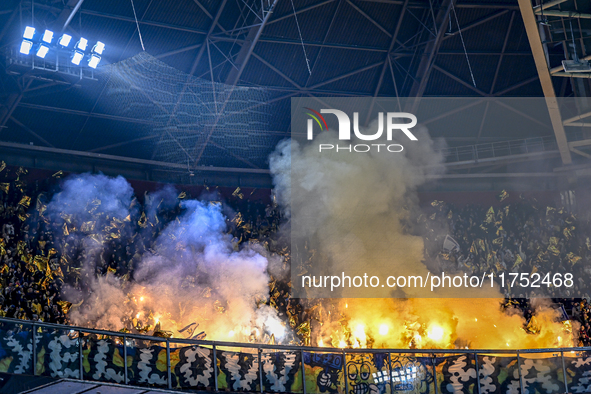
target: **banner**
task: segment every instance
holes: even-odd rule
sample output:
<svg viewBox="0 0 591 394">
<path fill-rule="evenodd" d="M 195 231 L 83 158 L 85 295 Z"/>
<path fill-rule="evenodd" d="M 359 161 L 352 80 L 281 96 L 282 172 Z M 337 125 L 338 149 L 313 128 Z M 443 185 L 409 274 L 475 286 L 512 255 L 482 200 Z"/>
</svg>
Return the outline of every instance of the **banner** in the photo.
<svg viewBox="0 0 591 394">
<path fill-rule="evenodd" d="M 560 352 L 537 354 L 521 354 L 520 360 L 521 378 L 516 355 L 498 354 L 477 354 L 478 377 L 475 354 L 461 354 L 435 358 L 388 352 L 356 353 L 308 352 L 299 350 L 235 352 L 217 349 L 215 360 L 212 349 L 198 345 L 177 347 L 170 343 L 171 388 L 214 390 L 216 382 L 220 391 L 287 393 L 303 393 L 314 394 L 465 394 L 478 392 L 478 383 L 482 394 L 503 393 L 520 393 L 522 384 L 524 393 L 531 394 L 563 393 L 567 391 L 564 384 L 564 370 L 567 378 L 568 392 L 577 393 L 591 392 L 591 355 L 587 352 L 565 352 L 562 360 Z M 37 329 L 35 346 L 36 358 L 36 374 L 56 378 L 80 379 L 80 365 L 85 380 L 124 384 L 126 363 L 128 383 L 139 386 L 168 387 L 166 347 L 159 343 L 129 339 L 125 350 L 122 337 L 107 337 L 90 334 L 80 339 L 76 331 Z M 32 332 L 21 329 L 0 329 L 0 373 L 33 374 L 33 353 Z"/>
</svg>

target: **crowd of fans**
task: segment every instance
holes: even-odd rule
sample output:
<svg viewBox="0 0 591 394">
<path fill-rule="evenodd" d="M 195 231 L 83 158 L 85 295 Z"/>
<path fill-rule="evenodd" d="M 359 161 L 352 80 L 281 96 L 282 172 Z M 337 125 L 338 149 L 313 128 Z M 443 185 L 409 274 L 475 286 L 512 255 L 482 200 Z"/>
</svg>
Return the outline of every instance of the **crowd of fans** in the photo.
<svg viewBox="0 0 591 394">
<path fill-rule="evenodd" d="M 96 255 L 75 238 L 61 236 L 69 231 L 88 230 L 83 228 L 76 229 L 70 218 L 64 216 L 66 221 L 63 227 L 57 228 L 44 213 L 51 198 L 51 192 L 56 190 L 62 172 L 42 181 L 27 182 L 27 170 L 20 168 L 16 169 L 8 167 L 2 162 L 0 168 L 0 316 L 55 323 L 68 324 L 68 312 L 73 304 L 64 298 L 62 289 L 66 284 L 74 289 L 84 291 L 88 281 L 87 275 L 103 276 L 113 274 L 132 281 L 134 271 L 142 253 L 151 247 L 151 243 L 168 222 L 177 217 L 181 210 L 180 203 L 166 209 L 140 213 L 141 217 L 137 223 L 120 223 L 118 229 L 110 230 L 110 236 L 103 237 L 104 245 Z M 238 187 L 233 195 L 225 197 L 232 205 L 225 208 L 228 219 L 228 226 L 237 244 L 252 239 L 265 238 L 277 230 L 280 218 L 278 211 L 268 204 L 247 200 Z M 125 226 L 138 228 L 145 236 L 124 238 Z M 218 195 L 216 190 L 207 190 L 209 195 Z M 188 198 L 187 193 L 181 193 L 182 198 Z M 91 265 L 94 273 L 88 269 Z"/>
<path fill-rule="evenodd" d="M 500 282 L 499 275 L 504 274 L 505 307 L 516 307 L 522 310 L 526 320 L 530 319 L 534 309 L 528 300 L 534 295 L 549 298 L 569 318 L 582 323 L 579 335 L 581 345 L 591 344 L 591 336 L 588 285 L 591 269 L 591 221 L 579 219 L 577 215 L 565 209 L 542 205 L 534 199 L 527 199 L 520 196 L 519 200 L 510 204 L 502 204 L 509 194 L 503 192 L 496 207 L 469 205 L 459 207 L 439 201 L 434 201 L 426 212 L 418 217 L 418 230 L 424 234 L 426 258 L 438 262 L 437 266 L 446 271 L 459 270 L 477 275 L 494 273 L 496 282 Z M 530 285 L 525 288 L 518 286 L 523 272 L 529 283 L 536 280 L 535 287 Z M 513 288 L 509 285 L 516 279 Z M 520 273 L 519 277 L 515 278 L 515 273 Z"/>
<path fill-rule="evenodd" d="M 423 235 L 425 242 L 425 259 L 436 263 L 430 265 L 446 271 L 459 270 L 479 275 L 492 272 L 496 274 L 516 272 L 533 274 L 537 272 L 542 280 L 547 275 L 573 273 L 572 287 L 541 286 L 540 290 L 556 304 L 562 304 L 569 318 L 580 322 L 579 345 L 591 345 L 591 311 L 584 281 L 590 276 L 591 244 L 591 221 L 578 219 L 575 214 L 565 209 L 543 206 L 534 200 L 520 198 L 517 202 L 502 204 L 507 195 L 503 193 L 496 207 L 485 207 L 472 205 L 456 206 L 436 200 L 418 215 L 409 231 Z M 81 263 L 88 260 L 85 248 L 73 242 L 67 243 L 43 213 L 57 183 L 57 176 L 27 184 L 27 170 L 10 168 L 0 163 L 0 316 L 68 324 L 68 310 L 73 306 L 63 296 L 62 288 L 65 284 L 84 291 L 85 275 L 116 275 L 130 281 L 140 257 L 151 245 L 140 237 L 124 242 L 116 235 L 106 239 L 106 245 L 94 259 L 93 272 L 89 272 Z M 271 240 L 277 232 L 282 219 L 278 209 L 271 204 L 252 201 L 239 188 L 230 196 L 226 196 L 225 201 L 229 208 L 228 229 L 238 243 L 250 240 Z M 157 212 L 158 218 L 150 218 L 148 212 L 143 212 L 136 226 L 143 227 L 151 220 L 149 240 L 180 213 L 179 204 L 174 207 Z M 527 320 L 532 317 L 534 309 L 527 299 L 525 290 L 507 289 L 504 307 L 519 307 Z M 289 312 L 291 300 L 280 306 Z M 60 228 L 61 233 L 69 230 Z M 277 283 L 276 288 L 285 285 Z"/>
</svg>

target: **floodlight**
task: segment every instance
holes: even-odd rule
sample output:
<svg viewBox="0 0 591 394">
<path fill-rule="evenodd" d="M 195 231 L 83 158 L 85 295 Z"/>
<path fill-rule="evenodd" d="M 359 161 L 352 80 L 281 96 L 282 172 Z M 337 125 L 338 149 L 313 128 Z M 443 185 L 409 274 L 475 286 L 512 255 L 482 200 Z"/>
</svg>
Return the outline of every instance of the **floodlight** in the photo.
<svg viewBox="0 0 591 394">
<path fill-rule="evenodd" d="M 94 69 L 97 67 L 101 59 L 101 57 L 95 54 L 92 54 L 90 57 L 88 64 L 88 66 Z"/>
<path fill-rule="evenodd" d="M 23 36 L 23 38 L 31 40 L 33 37 L 35 33 L 35 28 L 33 27 L 27 26 L 25 29 Z"/>
<path fill-rule="evenodd" d="M 99 55 L 102 55 L 105 48 L 105 44 L 99 41 L 98 41 L 92 50 L 93 52 Z"/>
<path fill-rule="evenodd" d="M 68 47 L 72 38 L 71 36 L 67 34 L 63 34 L 59 40 L 59 45 L 63 47 Z"/>
<path fill-rule="evenodd" d="M 568 73 L 586 72 L 590 72 L 591 70 L 591 66 L 588 61 L 582 59 L 580 60 L 563 60 L 562 63 L 564 71 Z"/>
<path fill-rule="evenodd" d="M 41 58 L 45 58 L 49 50 L 49 48 L 47 45 L 43 44 L 41 44 L 38 49 L 36 55 L 37 56 Z"/>
<path fill-rule="evenodd" d="M 20 53 L 25 55 L 29 55 L 31 50 L 33 46 L 33 44 L 32 42 L 27 40 L 23 40 L 20 47 Z"/>
<path fill-rule="evenodd" d="M 80 65 L 81 60 L 84 58 L 84 53 L 79 51 L 74 51 L 74 53 L 71 62 L 76 65 Z"/>
<path fill-rule="evenodd" d="M 42 41 L 47 43 L 49 44 L 52 42 L 53 38 L 53 32 L 49 30 L 45 30 L 44 35 L 43 33 Z"/>
<path fill-rule="evenodd" d="M 80 38 L 76 45 L 76 49 L 77 49 L 84 52 L 86 49 L 88 44 L 88 40 L 84 38 Z"/>
</svg>

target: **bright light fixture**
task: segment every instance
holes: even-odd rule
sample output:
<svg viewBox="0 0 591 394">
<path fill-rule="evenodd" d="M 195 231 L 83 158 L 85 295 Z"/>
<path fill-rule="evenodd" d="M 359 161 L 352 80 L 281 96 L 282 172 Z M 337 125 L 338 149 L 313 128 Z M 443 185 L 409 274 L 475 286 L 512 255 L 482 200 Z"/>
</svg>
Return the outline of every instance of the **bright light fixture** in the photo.
<svg viewBox="0 0 591 394">
<path fill-rule="evenodd" d="M 63 34 L 59 40 L 59 45 L 63 47 L 68 47 L 72 38 L 71 36 L 67 34 Z"/>
<path fill-rule="evenodd" d="M 29 55 L 31 50 L 33 46 L 33 44 L 32 42 L 27 40 L 23 40 L 20 47 L 20 53 L 25 55 Z"/>
<path fill-rule="evenodd" d="M 99 55 L 102 55 L 105 48 L 105 44 L 99 41 L 98 41 L 92 50 L 93 52 Z"/>
<path fill-rule="evenodd" d="M 76 49 L 78 49 L 81 51 L 85 51 L 87 47 L 88 43 L 88 40 L 84 38 L 80 38 L 80 39 L 76 45 Z"/>
<path fill-rule="evenodd" d="M 45 30 L 44 35 L 43 33 L 42 41 L 47 43 L 49 44 L 52 42 L 54 33 L 53 32 L 49 30 Z"/>
<path fill-rule="evenodd" d="M 89 60 L 88 65 L 90 67 L 94 69 L 97 67 L 101 59 L 101 57 L 97 55 L 93 54 L 92 54 Z"/>
<path fill-rule="evenodd" d="M 79 51 L 75 51 L 72 58 L 71 62 L 76 65 L 80 65 L 80 63 L 84 56 L 84 53 L 83 53 Z"/>
<path fill-rule="evenodd" d="M 38 49 L 36 55 L 37 56 L 41 58 L 45 58 L 49 50 L 49 48 L 47 45 L 43 44 L 41 44 Z"/>
<path fill-rule="evenodd" d="M 27 26 L 25 29 L 23 36 L 23 38 L 31 40 L 33 37 L 35 33 L 35 28 L 33 27 Z"/>
</svg>

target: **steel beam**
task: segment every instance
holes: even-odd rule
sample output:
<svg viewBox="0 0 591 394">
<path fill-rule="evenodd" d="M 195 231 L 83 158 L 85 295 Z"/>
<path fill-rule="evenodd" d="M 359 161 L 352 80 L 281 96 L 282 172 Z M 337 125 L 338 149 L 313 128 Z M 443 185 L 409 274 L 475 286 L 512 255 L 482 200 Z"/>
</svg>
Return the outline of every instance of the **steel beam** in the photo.
<svg viewBox="0 0 591 394">
<path fill-rule="evenodd" d="M 322 45 L 326 44 L 326 42 L 334 24 L 337 19 L 337 16 L 340 10 L 343 0 L 339 0 L 336 6 L 330 22 L 326 31 L 323 38 Z M 324 47 L 320 47 L 316 56 L 313 62 L 309 75 L 307 76 L 305 86 L 307 87 L 314 72 L 316 68 L 320 63 L 321 58 Z"/>
<path fill-rule="evenodd" d="M 215 17 L 212 22 L 211 26 L 206 35 L 204 42 L 201 46 L 197 55 L 194 61 L 191 69 L 188 75 L 193 75 L 199 63 L 206 48 L 206 44 L 218 23 L 220 17 L 227 2 L 227 0 L 222 0 Z M 186 89 L 183 89 L 183 93 L 184 91 Z M 182 92 L 181 95 L 182 97 Z"/>
<path fill-rule="evenodd" d="M 498 9 L 519 10 L 518 6 L 508 3 L 499 3 L 487 0 L 486 1 L 476 2 L 463 2 L 456 5 L 456 8 L 481 9 Z M 359 1 L 387 4 L 398 5 L 402 5 L 404 2 L 404 0 L 361 0 Z M 429 3 L 424 1 L 415 1 L 409 4 L 409 8 L 429 9 L 430 7 Z"/>
<path fill-rule="evenodd" d="M 397 39 L 407 8 L 409 0 L 405 0 L 399 15 L 396 27 L 394 33 L 390 37 L 392 38 L 378 79 L 369 108 L 366 116 L 365 123 L 366 127 L 372 114 L 373 108 L 375 104 L 375 100 L 379 94 L 384 78 L 386 71 L 390 65 L 390 61 L 389 57 L 392 50 L 397 41 Z M 394 86 L 397 82 L 392 77 Z M 396 92 L 397 90 L 396 86 L 395 88 Z M 395 95 L 398 97 L 398 94 Z"/>
<path fill-rule="evenodd" d="M 515 15 L 515 12 L 512 12 L 509 24 L 501 51 L 501 54 L 496 67 L 494 77 L 488 94 L 493 94 L 496 84 L 501 65 L 504 57 L 506 48 L 512 28 Z"/>
<path fill-rule="evenodd" d="M 4 108 L 0 107 L 0 129 L 4 127 L 21 101 L 24 95 L 24 93 L 30 86 L 34 79 L 29 79 L 21 88 L 18 93 L 14 93 L 9 96 L 6 104 Z"/>
<path fill-rule="evenodd" d="M 539 77 L 537 75 L 520 82 L 519 82 L 500 91 L 494 93 L 493 96 L 498 97 L 496 96 L 501 96 L 511 91 L 528 84 L 533 82 L 539 80 Z"/>
<path fill-rule="evenodd" d="M 392 37 L 392 34 L 373 18 L 366 13 L 356 5 L 350 0 L 345 0 L 348 4 L 364 17 L 377 27 L 377 28 L 389 37 Z"/>
<path fill-rule="evenodd" d="M 471 84 L 465 81 L 448 71 L 440 67 L 433 63 L 432 68 L 437 70 L 455 81 L 472 90 L 480 95 L 485 96 L 490 96 L 487 93 L 475 87 Z"/>
<path fill-rule="evenodd" d="M 303 40 L 305 46 L 314 46 L 324 48 L 331 48 L 340 49 L 355 50 L 387 53 L 387 48 L 341 44 L 337 43 L 331 43 L 308 41 Z M 303 41 L 280 38 L 260 37 L 259 42 L 301 46 Z M 223 41 L 235 43 L 244 43 L 246 40 L 228 36 L 213 35 L 210 41 Z"/>
<path fill-rule="evenodd" d="M 84 1 L 85 0 L 69 0 L 57 18 L 55 22 L 56 26 L 60 26 L 62 33 L 68 26 L 73 18 L 80 8 Z"/>
<path fill-rule="evenodd" d="M 420 98 L 423 94 L 426 88 L 437 52 L 442 41 L 445 35 L 448 19 L 455 0 L 444 0 L 441 8 L 438 12 L 436 17 L 437 33 L 435 39 L 426 45 L 422 58 L 417 69 L 416 78 L 419 82 L 416 82 L 412 85 L 409 96 Z M 415 112 L 419 102 L 418 98 L 412 105 L 411 112 Z"/>
<path fill-rule="evenodd" d="M 234 87 L 236 86 L 246 66 L 261 35 L 264 28 L 268 22 L 278 1 L 279 0 L 274 0 L 266 14 L 263 17 L 261 23 L 257 26 L 252 28 L 249 33 L 236 58 L 235 64 L 238 66 L 238 69 L 231 69 L 225 81 L 225 83 Z"/>
<path fill-rule="evenodd" d="M 385 74 L 389 64 L 389 60 L 388 58 L 397 40 L 398 35 L 408 6 L 409 0 L 405 0 L 399 15 L 397 24 L 394 32 L 392 35 L 392 40 L 390 41 L 390 45 L 383 65 L 380 74 L 373 96 L 374 98 L 378 96 L 382 85 Z M 375 100 L 372 100 L 368 113 L 368 117 L 366 120 L 366 125 L 368 121 L 373 108 Z M 395 81 L 392 82 L 395 83 Z"/>
<path fill-rule="evenodd" d="M 1 42 L 3 38 L 12 24 L 12 23 L 18 14 L 19 12 L 19 6 L 18 4 L 14 10 L 13 10 L 11 15 L 0 32 L 0 42 Z"/>
<path fill-rule="evenodd" d="M 557 72 L 552 74 L 554 76 L 562 77 L 575 78 L 580 78 L 587 79 L 591 78 L 591 73 L 571 73 L 561 72 Z"/>
<path fill-rule="evenodd" d="M 207 34 L 206 31 L 194 28 L 161 22 L 142 20 L 144 21 L 138 21 L 140 25 L 146 25 L 168 29 L 198 34 Z M 135 18 L 101 12 L 85 9 L 78 10 L 81 14 L 117 20 L 128 22 L 136 24 Z M 60 12 L 63 10 L 52 6 L 36 3 L 35 2 L 35 7 L 49 11 Z"/>
<path fill-rule="evenodd" d="M 9 148 L 35 152 L 42 152 L 61 155 L 65 155 L 110 161 L 125 163 L 144 165 L 152 167 L 174 169 L 187 170 L 187 165 L 174 163 L 127 157 L 82 151 L 45 147 L 15 143 L 5 142 L 0 142 L 0 148 Z M 193 168 L 194 171 L 213 172 L 219 172 L 261 174 L 269 174 L 270 170 L 266 169 L 218 167 L 208 166 L 198 166 Z"/>
<path fill-rule="evenodd" d="M 544 10 L 545 10 L 556 5 L 566 2 L 568 0 L 551 0 L 553 1 L 548 1 L 540 5 L 533 7 L 534 12 L 537 14 L 541 14 L 543 9 Z"/>
<path fill-rule="evenodd" d="M 182 90 L 178 97 L 177 101 L 170 115 L 169 121 L 167 123 L 167 130 L 171 124 L 180 103 L 185 93 L 189 83 L 195 72 L 205 50 L 209 50 L 208 40 L 215 28 L 226 4 L 227 0 L 223 0 L 214 19 L 213 19 L 209 29 L 196 57 L 194 60 L 185 82 Z M 156 157 L 159 148 L 166 135 L 163 133 L 152 154 L 152 160 Z M 175 137 L 167 133 L 170 137 L 174 139 L 188 157 L 187 159 L 190 160 L 190 156 L 186 150 L 181 145 Z M 215 98 L 215 89 L 212 87 L 212 91 Z M 212 72 L 211 77 L 213 84 L 213 74 Z M 209 56 L 210 64 L 211 66 L 211 56 Z M 217 111 L 217 104 L 216 109 Z"/>
<path fill-rule="evenodd" d="M 199 0 L 193 0 L 193 1 L 208 17 L 213 20 L 214 18 L 211 14 L 203 5 Z"/>
<path fill-rule="evenodd" d="M 546 10 L 543 12 L 544 16 L 555 16 L 569 18 L 574 18 L 591 19 L 591 14 L 587 13 L 583 13 L 571 11 Z"/>
<path fill-rule="evenodd" d="M 231 86 L 222 106 L 219 110 L 219 114 L 223 113 L 226 106 L 229 101 L 236 86 L 260 37 L 265 26 L 271 17 L 278 0 L 273 0 L 273 1 L 269 8 L 263 16 L 261 23 L 255 30 L 251 30 L 244 45 L 242 47 L 237 57 L 236 62 L 238 69 L 232 68 L 226 79 L 226 84 Z M 194 150 L 198 152 L 194 161 L 194 165 L 197 165 L 220 119 L 220 115 L 218 115 L 206 137 L 202 142 L 198 141 L 194 149 Z"/>
<path fill-rule="evenodd" d="M 253 52 L 252 55 L 254 57 L 266 66 L 284 79 L 295 87 L 299 89 L 303 88 L 302 87 L 282 72 L 274 66 L 268 62 L 260 56 Z"/>
<path fill-rule="evenodd" d="M 149 136 L 141 137 L 117 143 L 104 146 L 89 150 L 89 152 L 98 152 L 122 146 L 134 143 L 153 139 L 158 137 L 158 135 L 153 135 Z"/>
<path fill-rule="evenodd" d="M 45 144 L 50 147 L 54 147 L 54 145 L 53 145 L 36 133 L 31 129 L 27 126 L 22 123 L 15 118 L 11 116 L 10 120 L 27 132 Z"/>
<path fill-rule="evenodd" d="M 94 118 L 112 120 L 118 122 L 122 122 L 139 124 L 154 125 L 152 121 L 144 119 L 138 119 L 99 113 L 94 113 L 64 108 L 49 106 L 27 103 L 20 102 L 19 107 L 31 109 L 36 110 L 41 110 L 74 115 Z"/>
<path fill-rule="evenodd" d="M 319 2 L 319 3 L 304 7 L 300 9 L 296 10 L 295 14 L 297 15 L 301 13 L 306 12 L 333 2 L 338 0 L 326 0 Z M 289 12 L 284 15 L 280 16 L 279 16 L 269 21 L 267 24 L 268 25 L 276 23 L 282 20 L 290 18 L 294 16 L 294 12 Z"/>
<path fill-rule="evenodd" d="M 545 98 L 553 128 L 563 164 L 571 164 L 572 160 L 564 128 L 560 111 L 552 81 L 544 49 L 540 35 L 538 24 L 532 6 L 531 0 L 518 0 L 521 13 L 530 45 Z"/>
<path fill-rule="evenodd" d="M 162 53 L 159 54 L 155 56 L 155 58 L 160 59 L 170 56 L 193 50 L 194 49 L 200 48 L 203 44 L 199 43 L 201 44 L 196 44 L 187 46 L 174 50 Z"/>
</svg>

